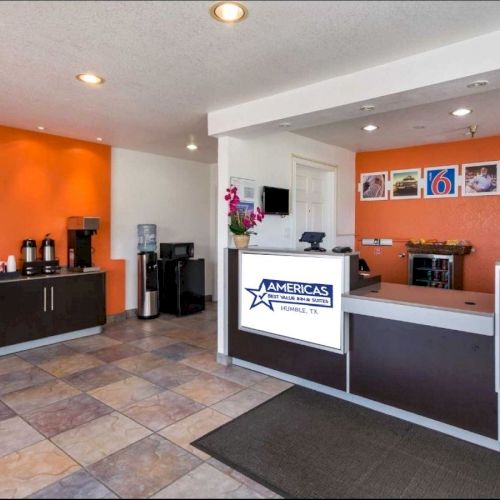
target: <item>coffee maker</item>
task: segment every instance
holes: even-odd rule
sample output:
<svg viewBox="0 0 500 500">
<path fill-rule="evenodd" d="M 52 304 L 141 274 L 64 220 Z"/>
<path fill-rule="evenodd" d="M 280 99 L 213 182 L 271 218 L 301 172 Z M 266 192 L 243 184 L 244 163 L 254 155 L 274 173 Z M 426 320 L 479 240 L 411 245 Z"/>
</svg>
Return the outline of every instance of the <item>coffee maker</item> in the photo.
<svg viewBox="0 0 500 500">
<path fill-rule="evenodd" d="M 100 223 L 100 218 L 96 217 L 78 216 L 68 218 L 67 228 L 68 232 L 68 268 L 73 271 L 83 272 L 98 271 L 99 267 L 94 266 L 92 260 L 92 255 L 94 250 L 92 246 L 92 236 L 97 233 Z"/>
</svg>

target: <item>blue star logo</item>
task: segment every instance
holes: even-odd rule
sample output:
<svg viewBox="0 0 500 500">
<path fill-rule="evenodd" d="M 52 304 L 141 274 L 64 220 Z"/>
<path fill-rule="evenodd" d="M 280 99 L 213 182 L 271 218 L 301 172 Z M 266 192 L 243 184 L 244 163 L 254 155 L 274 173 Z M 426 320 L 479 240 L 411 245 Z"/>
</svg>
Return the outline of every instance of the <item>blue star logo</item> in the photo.
<svg viewBox="0 0 500 500">
<path fill-rule="evenodd" d="M 253 301 L 250 310 L 259 305 L 263 304 L 268 307 L 272 311 L 274 311 L 273 306 L 268 294 L 264 280 L 262 280 L 259 289 L 246 288 L 247 291 L 253 295 Z"/>
</svg>

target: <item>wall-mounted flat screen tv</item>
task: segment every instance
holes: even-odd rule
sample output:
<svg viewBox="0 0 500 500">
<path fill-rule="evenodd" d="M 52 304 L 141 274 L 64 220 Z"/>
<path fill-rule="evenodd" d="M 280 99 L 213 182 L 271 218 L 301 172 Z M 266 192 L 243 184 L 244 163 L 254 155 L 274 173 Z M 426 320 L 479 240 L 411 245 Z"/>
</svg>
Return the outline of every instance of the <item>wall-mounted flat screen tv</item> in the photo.
<svg viewBox="0 0 500 500">
<path fill-rule="evenodd" d="M 262 200 L 263 206 L 262 208 L 267 215 L 289 215 L 289 190 L 287 189 L 273 187 L 267 186 L 263 186 Z"/>
</svg>

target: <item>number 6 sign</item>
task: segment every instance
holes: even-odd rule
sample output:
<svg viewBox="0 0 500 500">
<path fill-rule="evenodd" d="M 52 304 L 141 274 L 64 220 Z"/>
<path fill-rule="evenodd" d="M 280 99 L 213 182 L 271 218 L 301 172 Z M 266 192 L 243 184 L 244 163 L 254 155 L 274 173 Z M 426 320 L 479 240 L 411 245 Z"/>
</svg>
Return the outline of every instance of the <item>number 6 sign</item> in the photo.
<svg viewBox="0 0 500 500">
<path fill-rule="evenodd" d="M 433 198 L 458 197 L 458 184 L 457 186 L 458 169 L 458 165 L 452 165 L 450 166 L 445 166 L 425 168 L 424 170 L 425 178 L 425 187 L 424 198 Z"/>
</svg>

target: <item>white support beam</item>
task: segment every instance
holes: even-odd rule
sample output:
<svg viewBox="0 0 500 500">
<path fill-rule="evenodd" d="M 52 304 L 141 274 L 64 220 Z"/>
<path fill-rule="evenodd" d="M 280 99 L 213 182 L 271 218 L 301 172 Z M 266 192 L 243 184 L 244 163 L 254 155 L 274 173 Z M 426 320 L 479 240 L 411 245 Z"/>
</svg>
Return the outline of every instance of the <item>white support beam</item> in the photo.
<svg viewBox="0 0 500 500">
<path fill-rule="evenodd" d="M 453 81 L 482 74 L 500 69 L 500 30 L 485 35 L 453 44 L 381 65 L 252 101 L 227 108 L 213 111 L 208 114 L 208 135 L 217 136 L 258 125 L 313 113 L 319 113 L 338 107 Z"/>
</svg>

